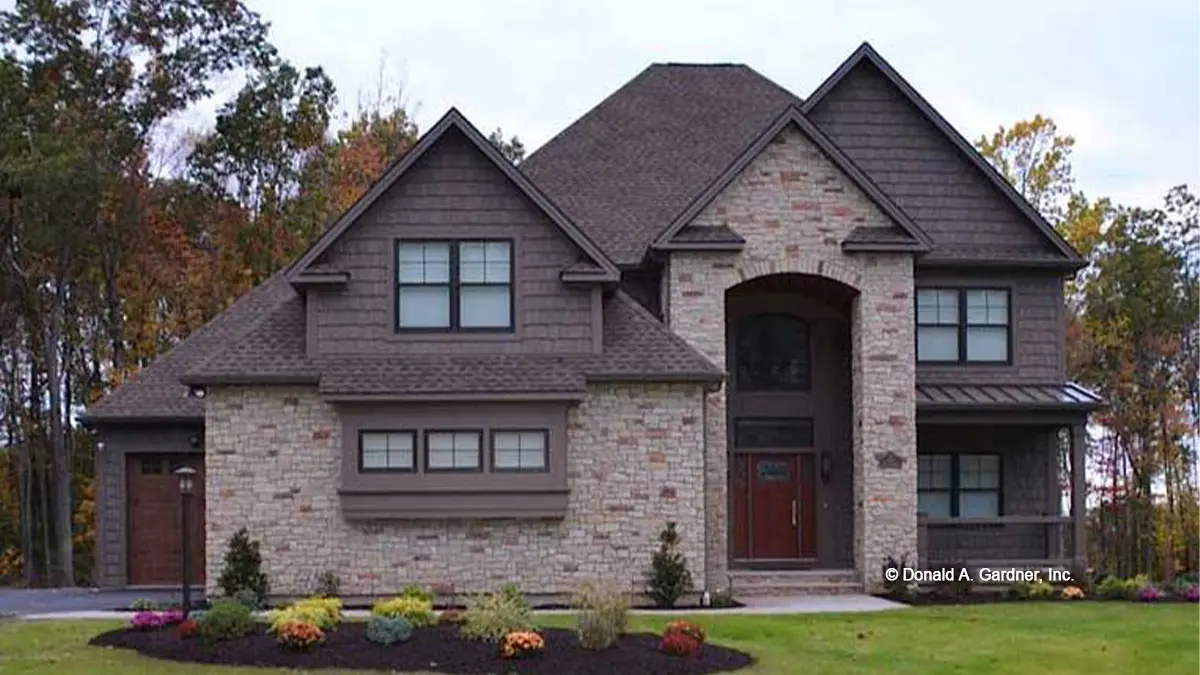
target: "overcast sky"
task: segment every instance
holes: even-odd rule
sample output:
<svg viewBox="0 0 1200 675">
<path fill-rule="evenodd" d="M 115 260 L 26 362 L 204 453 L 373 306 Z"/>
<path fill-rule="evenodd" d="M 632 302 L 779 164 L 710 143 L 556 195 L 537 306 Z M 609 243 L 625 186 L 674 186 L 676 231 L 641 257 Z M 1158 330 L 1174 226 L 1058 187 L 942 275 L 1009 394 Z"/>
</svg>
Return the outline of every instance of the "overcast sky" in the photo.
<svg viewBox="0 0 1200 675">
<path fill-rule="evenodd" d="M 869 41 L 968 139 L 1039 112 L 1055 118 L 1061 131 L 1076 136 L 1075 170 L 1080 186 L 1092 195 L 1109 195 L 1123 202 L 1157 206 L 1167 187 L 1186 182 L 1195 190 L 1200 182 L 1200 4 L 1195 0 L 1009 0 L 1003 3 L 919 0 L 807 0 L 799 1 L 739 0 L 631 1 L 503 0 L 408 2 L 381 0 L 249 0 L 272 26 L 272 40 L 296 65 L 322 65 L 336 84 L 344 108 L 354 109 L 359 92 L 374 91 L 383 61 L 390 88 L 402 85 L 423 130 L 454 105 L 485 132 L 497 126 L 520 137 L 532 150 L 652 62 L 742 62 L 805 98 L 863 40 Z"/>
</svg>

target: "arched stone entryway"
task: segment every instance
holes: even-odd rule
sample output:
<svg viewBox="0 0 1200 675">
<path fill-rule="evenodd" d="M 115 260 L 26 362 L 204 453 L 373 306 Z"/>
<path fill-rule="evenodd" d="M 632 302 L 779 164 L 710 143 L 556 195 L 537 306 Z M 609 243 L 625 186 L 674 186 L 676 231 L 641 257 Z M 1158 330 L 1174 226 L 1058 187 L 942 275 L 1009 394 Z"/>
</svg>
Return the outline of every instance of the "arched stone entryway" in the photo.
<svg viewBox="0 0 1200 675">
<path fill-rule="evenodd" d="M 850 568 L 853 561 L 853 445 L 851 431 L 851 320 L 857 291 L 842 282 L 812 274 L 772 273 L 739 284 L 725 291 L 728 456 L 729 468 L 729 558 L 733 567 L 767 569 Z"/>
</svg>

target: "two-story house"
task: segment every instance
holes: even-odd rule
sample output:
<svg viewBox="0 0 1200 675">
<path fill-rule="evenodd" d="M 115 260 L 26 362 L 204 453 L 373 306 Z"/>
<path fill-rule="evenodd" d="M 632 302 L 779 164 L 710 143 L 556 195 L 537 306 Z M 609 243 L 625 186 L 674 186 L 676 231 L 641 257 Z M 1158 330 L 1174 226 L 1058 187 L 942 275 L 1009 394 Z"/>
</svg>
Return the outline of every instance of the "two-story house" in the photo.
<svg viewBox="0 0 1200 675">
<path fill-rule="evenodd" d="M 182 535 L 173 469 L 189 464 L 204 474 L 191 534 L 212 588 L 228 536 L 243 526 L 259 541 L 275 594 L 307 594 L 323 572 L 334 571 L 347 595 L 382 595 L 412 581 L 478 591 L 510 580 L 535 593 L 566 593 L 588 579 L 640 585 L 660 528 L 674 521 L 699 587 L 722 588 L 732 575 L 741 590 L 874 586 L 885 557 L 982 565 L 1068 565 L 1083 558 L 1082 438 L 1097 397 L 1066 380 L 1063 285 L 1085 262 L 869 45 L 864 45 L 803 101 L 745 65 L 651 65 L 517 166 L 507 162 L 461 114 L 451 110 L 300 258 L 92 407 L 85 419 L 99 433 L 98 578 L 109 587 L 178 584 Z"/>
</svg>

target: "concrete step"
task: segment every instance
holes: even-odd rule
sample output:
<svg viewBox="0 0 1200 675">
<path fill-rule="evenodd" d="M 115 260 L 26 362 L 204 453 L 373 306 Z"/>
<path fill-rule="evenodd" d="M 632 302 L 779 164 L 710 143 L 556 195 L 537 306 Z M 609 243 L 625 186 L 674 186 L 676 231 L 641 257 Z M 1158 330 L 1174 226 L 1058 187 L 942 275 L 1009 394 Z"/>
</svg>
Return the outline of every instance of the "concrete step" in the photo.
<svg viewBox="0 0 1200 675">
<path fill-rule="evenodd" d="M 858 572 L 853 570 L 775 570 L 771 571 L 751 570 L 734 570 L 729 573 L 735 598 L 749 597 L 859 594 L 863 593 L 864 587 Z"/>
</svg>

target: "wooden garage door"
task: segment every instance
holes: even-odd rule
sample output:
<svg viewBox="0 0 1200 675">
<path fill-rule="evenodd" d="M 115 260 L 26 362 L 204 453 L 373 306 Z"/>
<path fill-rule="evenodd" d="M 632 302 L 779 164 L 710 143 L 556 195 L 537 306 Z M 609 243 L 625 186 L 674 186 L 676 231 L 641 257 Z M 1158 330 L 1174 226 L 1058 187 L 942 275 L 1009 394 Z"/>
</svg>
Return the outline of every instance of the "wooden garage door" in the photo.
<svg viewBox="0 0 1200 675">
<path fill-rule="evenodd" d="M 174 470 L 186 465 L 196 470 L 195 485 L 189 511 L 189 551 L 192 584 L 204 583 L 204 467 L 202 455 L 130 455 L 127 460 L 128 538 L 128 585 L 178 585 L 181 580 L 182 565 L 181 522 L 181 496 Z"/>
</svg>

